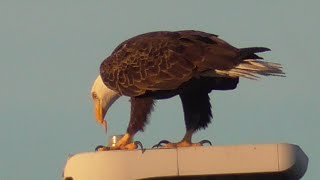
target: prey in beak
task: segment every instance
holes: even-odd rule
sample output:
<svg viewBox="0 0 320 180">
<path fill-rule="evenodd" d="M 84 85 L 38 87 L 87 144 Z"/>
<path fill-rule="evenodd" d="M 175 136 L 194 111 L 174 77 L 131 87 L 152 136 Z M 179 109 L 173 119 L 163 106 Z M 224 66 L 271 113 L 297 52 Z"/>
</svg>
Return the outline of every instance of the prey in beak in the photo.
<svg viewBox="0 0 320 180">
<path fill-rule="evenodd" d="M 107 128 L 108 124 L 106 120 L 104 119 L 106 114 L 108 110 L 111 106 L 120 96 L 120 94 L 116 91 L 112 90 L 105 85 L 102 80 L 100 76 L 100 74 L 95 81 L 92 87 L 91 93 L 94 104 L 95 117 L 97 122 L 101 125 L 102 125 L 106 132 L 107 132 Z"/>
</svg>

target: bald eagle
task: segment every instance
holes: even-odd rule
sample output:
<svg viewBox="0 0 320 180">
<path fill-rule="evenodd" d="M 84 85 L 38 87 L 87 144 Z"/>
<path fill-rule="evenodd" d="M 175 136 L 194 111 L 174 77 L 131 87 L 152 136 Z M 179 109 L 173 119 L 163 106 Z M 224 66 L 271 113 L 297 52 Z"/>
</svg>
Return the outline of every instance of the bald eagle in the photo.
<svg viewBox="0 0 320 180">
<path fill-rule="evenodd" d="M 125 41 L 115 48 L 111 55 L 102 62 L 100 68 L 100 74 L 94 82 L 91 93 L 95 107 L 95 113 L 97 122 L 107 129 L 107 122 L 104 118 L 109 108 L 119 97 L 124 96 L 130 97 L 131 105 L 131 112 L 129 124 L 126 133 L 113 149 L 134 149 L 138 147 L 131 141 L 138 131 L 143 131 L 153 108 L 156 100 L 161 99 L 167 99 L 178 95 L 181 99 L 184 115 L 186 134 L 180 142 L 176 143 L 166 142 L 167 144 L 163 147 L 181 147 L 202 145 L 202 143 L 192 143 L 192 135 L 197 131 L 206 128 L 211 121 L 212 117 L 210 99 L 208 94 L 213 90 L 232 90 L 236 88 L 240 78 L 255 79 L 259 78 L 259 75 L 268 76 L 284 76 L 281 65 L 276 63 L 266 62 L 255 53 L 269 51 L 270 49 L 263 47 L 237 48 L 220 39 L 217 35 L 199 31 L 188 30 L 171 32 L 167 31 L 152 32 L 139 35 Z"/>
</svg>

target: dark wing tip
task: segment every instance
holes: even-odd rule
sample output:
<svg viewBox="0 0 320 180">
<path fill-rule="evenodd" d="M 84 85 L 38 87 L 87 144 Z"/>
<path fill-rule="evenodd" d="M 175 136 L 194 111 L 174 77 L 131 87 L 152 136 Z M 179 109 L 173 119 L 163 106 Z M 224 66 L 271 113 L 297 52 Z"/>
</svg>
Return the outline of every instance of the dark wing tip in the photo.
<svg viewBox="0 0 320 180">
<path fill-rule="evenodd" d="M 240 54 L 239 58 L 242 59 L 264 59 L 254 53 L 258 53 L 264 52 L 268 51 L 271 51 L 271 49 L 264 47 L 250 47 L 248 48 L 241 48 L 240 50 Z"/>
<path fill-rule="evenodd" d="M 250 54 L 258 53 L 262 52 L 271 51 L 271 49 L 266 47 L 250 47 L 246 48 L 241 48 L 240 51 L 242 53 L 248 54 L 252 53 Z"/>
</svg>

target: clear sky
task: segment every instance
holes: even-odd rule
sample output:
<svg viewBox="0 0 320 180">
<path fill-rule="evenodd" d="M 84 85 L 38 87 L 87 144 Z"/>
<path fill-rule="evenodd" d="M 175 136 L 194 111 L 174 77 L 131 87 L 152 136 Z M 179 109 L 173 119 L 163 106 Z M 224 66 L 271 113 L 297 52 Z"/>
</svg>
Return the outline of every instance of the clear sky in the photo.
<svg viewBox="0 0 320 180">
<path fill-rule="evenodd" d="M 213 123 L 206 130 L 197 133 L 193 140 L 209 139 L 216 145 L 223 145 L 288 142 L 299 145 L 309 157 L 309 167 L 304 179 L 319 179 L 320 155 L 319 134 L 320 90 L 319 76 L 320 58 L 320 31 L 319 14 L 320 1 L 277 0 L 263 1 L 194 1 L 188 0 L 174 1 L 170 0 L 154 1 L 131 1 L 37 0 L 22 1 L 14 0 L 1 0 L 0 6 L 0 180 L 13 180 L 60 179 L 68 155 L 88 151 L 93 151 L 97 144 L 105 144 L 107 137 L 100 126 L 95 123 L 90 95 L 91 86 L 98 73 L 100 63 L 121 42 L 135 35 L 149 31 L 195 29 L 218 34 L 221 38 L 238 47 L 268 46 L 273 51 L 262 54 L 266 60 L 283 64 L 287 77 L 265 77 L 258 81 L 241 80 L 237 90 L 211 93 L 214 117 Z M 148 148 L 162 139 L 177 141 L 184 135 L 184 125 L 180 99 L 174 98 L 170 100 L 158 102 L 149 125 L 144 133 L 139 133 L 136 139 L 142 141 Z M 109 134 L 119 134 L 125 132 L 129 116 L 130 105 L 127 98 L 122 98 L 112 107 L 107 115 L 109 122 Z"/>
</svg>

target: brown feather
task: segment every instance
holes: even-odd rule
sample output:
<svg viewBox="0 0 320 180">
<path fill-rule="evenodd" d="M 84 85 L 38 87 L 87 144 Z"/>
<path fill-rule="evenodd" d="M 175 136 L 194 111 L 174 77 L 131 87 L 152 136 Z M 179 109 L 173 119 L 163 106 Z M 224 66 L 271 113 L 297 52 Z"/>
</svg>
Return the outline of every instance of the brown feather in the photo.
<svg viewBox="0 0 320 180">
<path fill-rule="evenodd" d="M 102 63 L 100 68 L 102 77 L 107 86 L 127 96 L 137 96 L 141 95 L 147 91 L 164 90 L 171 90 L 177 88 L 181 85 L 200 73 L 206 71 L 214 69 L 219 69 L 226 70 L 238 65 L 240 61 L 235 57 L 239 56 L 239 50 L 220 39 L 215 35 L 198 31 L 189 31 L 165 32 L 153 32 L 140 35 L 132 38 L 120 44 L 108 58 Z"/>
<path fill-rule="evenodd" d="M 148 118 L 150 114 L 153 109 L 154 104 L 154 100 L 151 98 L 139 98 L 133 97 L 130 99 L 131 103 L 131 113 L 129 125 L 127 129 L 127 132 L 130 134 L 134 134 L 138 131 L 143 131 L 146 123 L 148 122 Z"/>
</svg>

